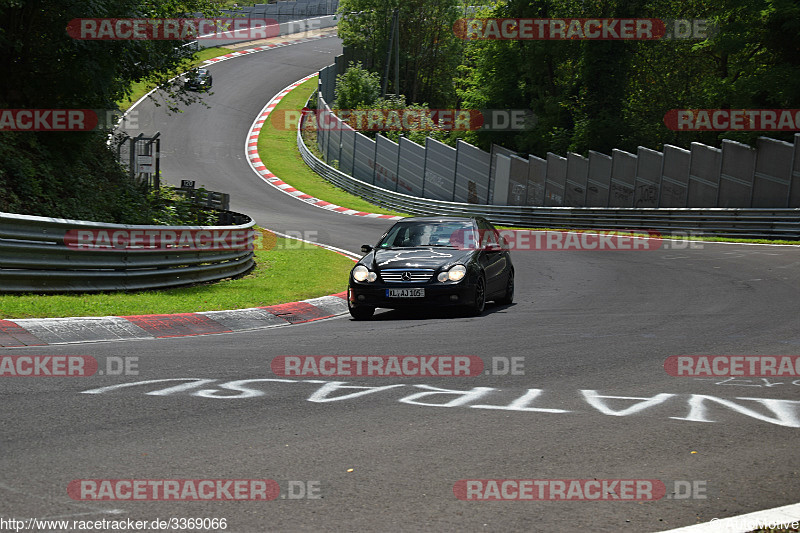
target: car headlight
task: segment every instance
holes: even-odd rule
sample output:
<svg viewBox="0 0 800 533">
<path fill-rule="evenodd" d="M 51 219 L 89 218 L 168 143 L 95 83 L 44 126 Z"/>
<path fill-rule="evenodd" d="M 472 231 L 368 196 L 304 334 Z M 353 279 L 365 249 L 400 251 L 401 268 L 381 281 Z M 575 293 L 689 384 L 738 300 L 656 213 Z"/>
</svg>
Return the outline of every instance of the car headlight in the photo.
<svg viewBox="0 0 800 533">
<path fill-rule="evenodd" d="M 467 270 L 464 265 L 455 265 L 447 271 L 441 273 L 436 277 L 440 282 L 451 281 L 459 281 L 465 277 Z"/>
<path fill-rule="evenodd" d="M 371 282 L 376 281 L 377 277 L 376 273 L 368 270 L 365 266 L 361 265 L 357 265 L 353 270 L 352 275 L 355 280 L 361 282 L 367 281 Z"/>
</svg>

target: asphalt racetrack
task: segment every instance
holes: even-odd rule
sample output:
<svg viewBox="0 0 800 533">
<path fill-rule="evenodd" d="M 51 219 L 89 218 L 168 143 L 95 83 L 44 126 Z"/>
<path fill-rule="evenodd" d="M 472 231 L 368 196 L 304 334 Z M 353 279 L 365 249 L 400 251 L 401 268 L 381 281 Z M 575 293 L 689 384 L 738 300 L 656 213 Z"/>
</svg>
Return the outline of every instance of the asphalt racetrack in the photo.
<svg viewBox="0 0 800 533">
<path fill-rule="evenodd" d="M 228 532 L 299 531 L 658 531 L 798 502 L 799 490 L 800 378 L 673 377 L 664 370 L 664 360 L 673 355 L 800 355 L 800 248 L 711 243 L 679 246 L 668 241 L 656 251 L 519 251 L 513 254 L 517 288 L 513 306 L 488 305 L 484 316 L 469 319 L 442 312 L 416 313 L 380 310 L 371 322 L 355 322 L 346 316 L 287 327 L 238 333 L 142 341 L 0 349 L 0 355 L 90 355 L 105 369 L 112 358 L 134 358 L 139 374 L 40 378 L 4 377 L 0 383 L 0 517 L 84 520 L 225 518 Z M 314 232 L 318 241 L 356 252 L 362 243 L 374 243 L 390 222 L 332 213 L 295 200 L 264 183 L 248 166 L 244 151 L 247 129 L 264 104 L 282 88 L 332 62 L 342 48 L 337 38 L 326 38 L 213 64 L 214 93 L 206 98 L 209 108 L 196 105 L 173 117 L 146 101 L 138 107 L 141 133 L 162 132 L 162 172 L 172 184 L 185 177 L 231 195 L 233 210 L 250 214 L 263 227 L 282 232 Z M 281 377 L 270 367 L 275 357 L 307 355 L 478 356 L 486 371 L 474 377 Z M 122 480 L 274 479 L 282 491 L 273 501 L 98 501 L 73 499 L 67 490 L 73 480 Z M 645 480 L 666 492 L 643 502 L 621 497 L 621 484 L 582 500 L 568 499 L 556 480 Z M 486 501 L 497 493 L 487 480 L 541 480 L 548 497 L 514 501 Z M 510 497 L 523 485 L 500 482 L 497 487 Z"/>
</svg>

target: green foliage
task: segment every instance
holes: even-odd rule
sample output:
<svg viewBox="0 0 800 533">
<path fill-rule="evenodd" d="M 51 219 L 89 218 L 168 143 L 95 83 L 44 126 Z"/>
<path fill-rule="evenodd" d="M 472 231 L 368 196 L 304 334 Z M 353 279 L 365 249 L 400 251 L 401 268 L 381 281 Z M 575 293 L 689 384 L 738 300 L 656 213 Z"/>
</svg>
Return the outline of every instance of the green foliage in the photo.
<svg viewBox="0 0 800 533">
<path fill-rule="evenodd" d="M 379 132 L 384 136 L 395 142 L 399 142 L 399 138 L 402 136 L 424 147 L 427 137 L 447 144 L 451 143 L 450 138 L 450 131 L 443 128 L 432 121 L 421 119 L 420 123 L 422 127 L 412 130 L 391 130 Z M 401 95 L 379 100 L 372 108 L 388 110 L 392 109 L 401 111 L 405 113 L 410 111 L 419 112 L 419 116 L 424 117 L 425 113 L 429 113 L 431 109 L 427 104 L 414 104 L 406 105 L 404 97 Z M 362 132 L 365 133 L 372 133 L 374 138 L 374 132 Z M 454 144 L 455 140 L 451 142 Z"/>
<path fill-rule="evenodd" d="M 356 109 L 362 106 L 368 106 L 376 102 L 380 95 L 380 80 L 377 74 L 368 71 L 360 63 L 352 64 L 351 62 L 345 73 L 337 76 L 337 80 L 335 93 L 335 102 L 334 106 L 339 109 Z"/>
<path fill-rule="evenodd" d="M 150 220 L 146 224 L 167 225 L 196 225 L 207 226 L 216 224 L 218 217 L 213 209 L 200 206 L 193 202 L 191 198 L 184 194 L 177 193 L 175 188 L 168 186 L 164 186 L 159 189 L 151 190 L 148 195 L 148 206 L 150 210 Z M 196 191 L 202 195 L 207 190 L 201 187 Z"/>
<path fill-rule="evenodd" d="M 672 109 L 722 108 L 773 109 L 795 109 L 800 107 L 800 3 L 796 0 L 722 0 L 713 4 L 702 0 L 614 0 L 588 3 L 576 0 L 508 0 L 474 16 L 531 18 L 618 17 L 708 19 L 714 29 L 706 39 L 632 41 L 468 41 L 454 84 L 463 108 L 531 109 L 539 119 L 535 129 L 516 133 L 473 132 L 465 137 L 486 149 L 494 142 L 519 151 L 543 155 L 548 151 L 564 154 L 568 151 L 586 153 L 589 149 L 608 152 L 614 147 L 634 151 L 640 145 L 658 149 L 666 143 L 687 147 L 694 141 L 719 146 L 723 137 L 750 143 L 765 132 L 677 132 L 669 130 L 662 121 L 666 112 Z M 768 132 L 769 137 L 791 140 L 792 133 Z"/>
<path fill-rule="evenodd" d="M 0 2 L 0 70 L 15 75 L 0 77 L 0 106 L 14 108 L 69 108 L 116 109 L 115 103 L 128 94 L 132 83 L 149 80 L 163 85 L 182 66 L 188 65 L 192 52 L 178 41 L 154 40 L 74 40 L 66 31 L 69 21 L 79 18 L 158 18 L 183 16 L 187 13 L 202 12 L 211 17 L 217 13 L 214 3 L 207 0 L 91 0 L 38 0 L 22 2 Z M 166 90 L 168 106 L 174 109 L 177 101 L 189 103 L 198 99 L 197 95 L 187 92 L 179 85 L 169 85 Z"/>
</svg>

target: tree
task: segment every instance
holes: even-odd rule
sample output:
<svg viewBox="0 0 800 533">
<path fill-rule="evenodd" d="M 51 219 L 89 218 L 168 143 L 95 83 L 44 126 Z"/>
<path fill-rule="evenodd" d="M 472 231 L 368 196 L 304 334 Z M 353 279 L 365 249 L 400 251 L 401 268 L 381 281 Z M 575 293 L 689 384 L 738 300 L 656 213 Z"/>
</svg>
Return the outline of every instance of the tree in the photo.
<svg viewBox="0 0 800 533">
<path fill-rule="evenodd" d="M 455 104 L 455 94 L 452 82 L 459 62 L 463 44 L 454 34 L 453 25 L 463 11 L 457 0 L 351 0 L 341 0 L 339 7 L 340 22 L 338 32 L 349 54 L 348 59 L 362 62 L 368 70 L 382 74 L 385 67 L 393 12 L 395 8 L 399 9 L 400 57 L 400 93 L 404 94 L 413 102 L 425 101 L 436 107 L 446 107 Z"/>
<path fill-rule="evenodd" d="M 78 108 L 103 109 L 116 108 L 116 102 L 130 94 L 132 84 L 142 81 L 165 83 L 181 66 L 186 66 L 193 52 L 176 41 L 158 40 L 111 40 L 95 41 L 74 39 L 67 34 L 66 28 L 70 20 L 78 18 L 174 18 L 195 12 L 204 12 L 209 16 L 216 14 L 210 0 L 161 0 L 154 2 L 137 0 L 0 0 L 0 68 L 6 75 L 0 78 L 0 106 L 25 108 Z M 177 86 L 166 86 L 167 98 L 189 103 L 197 98 Z"/>
</svg>

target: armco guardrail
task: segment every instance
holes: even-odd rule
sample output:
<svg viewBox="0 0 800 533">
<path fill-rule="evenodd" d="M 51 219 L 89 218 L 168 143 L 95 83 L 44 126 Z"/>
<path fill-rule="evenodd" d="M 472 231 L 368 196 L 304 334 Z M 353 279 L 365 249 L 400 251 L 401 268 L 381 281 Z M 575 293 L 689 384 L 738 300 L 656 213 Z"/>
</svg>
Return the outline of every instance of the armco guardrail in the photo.
<svg viewBox="0 0 800 533">
<path fill-rule="evenodd" d="M 109 224 L 4 213 L 0 213 L 0 292 L 87 292 L 165 288 L 218 280 L 244 274 L 254 267 L 253 246 L 224 249 L 189 249 L 176 247 L 144 248 L 133 250 L 117 249 L 79 249 L 64 242 L 68 230 L 120 231 L 220 231 L 250 230 L 255 224 L 248 216 L 235 213 L 223 213 L 223 218 L 238 220 L 239 224 L 230 226 L 185 226 L 179 227 Z"/>
<path fill-rule="evenodd" d="M 788 208 L 765 209 L 757 208 L 586 208 L 562 207 L 507 206 L 461 203 L 420 198 L 381 188 L 354 178 L 328 165 L 313 154 L 305 144 L 298 127 L 297 142 L 303 160 L 319 175 L 341 188 L 379 206 L 416 215 L 478 215 L 486 217 L 496 224 L 530 227 L 599 229 L 638 229 L 656 231 L 666 235 L 693 232 L 721 236 L 747 238 L 800 239 L 800 209 Z"/>
</svg>

